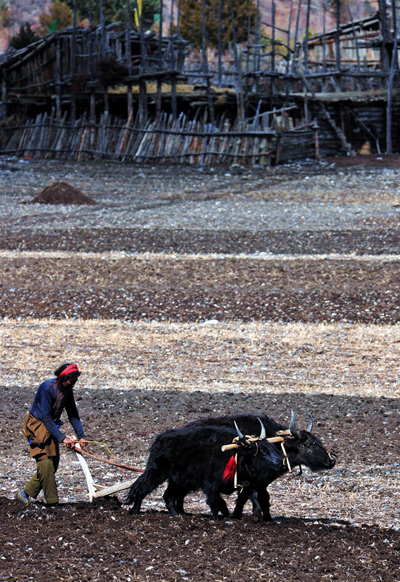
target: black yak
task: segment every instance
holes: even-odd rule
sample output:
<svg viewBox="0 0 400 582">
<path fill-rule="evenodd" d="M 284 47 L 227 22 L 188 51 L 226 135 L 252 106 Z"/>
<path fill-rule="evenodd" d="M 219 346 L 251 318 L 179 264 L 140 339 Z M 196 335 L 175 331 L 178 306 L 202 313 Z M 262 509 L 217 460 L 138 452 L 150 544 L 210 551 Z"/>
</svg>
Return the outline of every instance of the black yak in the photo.
<svg viewBox="0 0 400 582">
<path fill-rule="evenodd" d="M 265 431 L 258 421 L 257 429 L 258 437 L 244 436 L 234 423 L 230 426 L 188 426 L 181 428 L 167 430 L 157 435 L 151 447 L 145 471 L 130 488 L 125 503 L 133 504 L 129 513 L 139 513 L 143 499 L 162 483 L 168 480 L 168 486 L 164 493 L 164 500 L 172 516 L 183 512 L 183 500 L 188 493 L 200 490 L 204 491 L 213 519 L 217 519 L 220 513 L 224 516 L 230 515 L 227 506 L 220 494 L 231 494 L 239 485 L 245 498 L 253 502 L 253 513 L 256 520 L 271 518 L 263 513 L 262 507 L 267 485 L 285 471 L 281 451 L 265 439 Z"/>
<path fill-rule="evenodd" d="M 284 471 L 277 471 L 275 477 L 268 484 L 287 471 L 291 471 L 294 467 L 304 465 L 312 471 L 318 471 L 333 468 L 336 462 L 336 456 L 326 449 L 319 438 L 312 434 L 313 422 L 310 414 L 310 423 L 307 430 L 297 430 L 295 423 L 295 415 L 292 411 L 289 427 L 277 422 L 267 415 L 241 414 L 202 418 L 187 424 L 186 427 L 232 427 L 237 423 L 246 434 L 252 434 L 261 421 L 265 429 L 267 438 L 279 437 L 275 445 L 277 449 L 283 456 L 285 467 Z M 269 495 L 265 487 L 264 491 L 258 490 L 258 501 L 265 519 L 271 519 L 269 508 Z M 246 490 L 242 488 L 239 492 L 233 516 L 237 518 L 241 517 L 245 503 L 249 498 Z M 283 440 L 283 447 L 279 440 L 280 436 Z"/>
</svg>

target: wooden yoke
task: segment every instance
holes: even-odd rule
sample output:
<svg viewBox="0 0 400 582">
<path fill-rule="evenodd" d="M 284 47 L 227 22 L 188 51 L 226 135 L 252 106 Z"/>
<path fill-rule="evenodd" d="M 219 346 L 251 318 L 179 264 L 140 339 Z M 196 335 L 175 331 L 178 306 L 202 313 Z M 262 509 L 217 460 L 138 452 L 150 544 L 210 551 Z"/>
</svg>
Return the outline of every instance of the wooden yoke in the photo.
<svg viewBox="0 0 400 582">
<path fill-rule="evenodd" d="M 281 436 L 276 436 L 274 437 L 270 437 L 265 439 L 261 439 L 261 440 L 265 440 L 270 443 L 283 443 L 285 439 Z M 236 449 L 240 446 L 237 442 L 233 442 L 233 443 L 226 445 L 221 446 L 221 451 L 226 451 Z M 258 442 L 260 439 L 257 437 L 248 437 L 247 441 L 252 442 Z M 236 436 L 234 440 L 238 440 Z"/>
</svg>

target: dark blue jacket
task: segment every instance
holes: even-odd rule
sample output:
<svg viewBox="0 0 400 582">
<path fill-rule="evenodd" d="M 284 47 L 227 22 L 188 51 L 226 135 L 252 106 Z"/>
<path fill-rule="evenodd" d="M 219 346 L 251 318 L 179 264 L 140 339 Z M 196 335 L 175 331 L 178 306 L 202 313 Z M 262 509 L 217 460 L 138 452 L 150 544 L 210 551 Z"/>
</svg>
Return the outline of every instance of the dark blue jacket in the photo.
<svg viewBox="0 0 400 582">
<path fill-rule="evenodd" d="M 33 416 L 43 422 L 52 435 L 58 442 L 62 442 L 67 436 L 59 429 L 61 422 L 59 418 L 63 409 L 67 412 L 68 418 L 78 438 L 85 438 L 84 430 L 77 409 L 72 388 L 63 391 L 57 383 L 57 378 L 53 378 L 43 382 L 39 387 L 36 393 L 32 407 L 30 411 Z M 60 395 L 62 398 L 61 410 L 59 404 L 57 405 L 57 398 L 60 402 Z"/>
</svg>

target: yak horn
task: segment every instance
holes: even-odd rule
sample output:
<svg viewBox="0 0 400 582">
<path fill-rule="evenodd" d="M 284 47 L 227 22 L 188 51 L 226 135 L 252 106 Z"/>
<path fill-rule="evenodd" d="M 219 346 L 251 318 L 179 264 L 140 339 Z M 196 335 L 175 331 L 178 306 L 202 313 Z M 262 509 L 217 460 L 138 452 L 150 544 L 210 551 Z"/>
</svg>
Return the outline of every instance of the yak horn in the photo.
<svg viewBox="0 0 400 582">
<path fill-rule="evenodd" d="M 242 438 L 243 440 L 244 436 L 241 432 L 237 425 L 236 421 L 234 421 L 234 424 L 238 435 L 241 440 Z"/>
<path fill-rule="evenodd" d="M 291 413 L 291 417 L 289 427 L 289 429 L 292 433 L 296 431 L 295 422 L 295 414 L 292 408 Z"/>
<path fill-rule="evenodd" d="M 261 426 L 260 439 L 260 440 L 264 440 L 266 437 L 266 430 L 260 418 L 257 417 L 259 421 Z"/>
<path fill-rule="evenodd" d="M 293 409 L 292 410 L 292 414 L 291 412 L 290 419 L 289 430 L 292 432 L 296 430 L 296 416 Z"/>
<path fill-rule="evenodd" d="M 313 426 L 313 420 L 312 416 L 310 412 L 308 412 L 309 420 L 309 425 L 307 430 L 308 432 L 312 432 Z"/>
</svg>

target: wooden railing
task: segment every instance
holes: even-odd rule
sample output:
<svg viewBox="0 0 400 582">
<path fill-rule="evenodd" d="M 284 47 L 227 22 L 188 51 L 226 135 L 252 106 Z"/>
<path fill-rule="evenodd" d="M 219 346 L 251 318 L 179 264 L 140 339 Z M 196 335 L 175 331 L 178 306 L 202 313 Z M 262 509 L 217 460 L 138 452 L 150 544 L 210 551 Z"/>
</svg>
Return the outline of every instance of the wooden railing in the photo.
<svg viewBox="0 0 400 582">
<path fill-rule="evenodd" d="M 86 115 L 72 124 L 65 117 L 60 122 L 56 122 L 56 116 L 46 114 L 40 114 L 34 119 L 19 125 L 4 125 L 0 127 L 0 153 L 32 158 L 59 159 L 76 161 L 94 159 L 115 160 L 142 163 L 180 163 L 198 165 L 229 165 L 233 164 L 266 166 L 285 159 L 285 150 L 290 151 L 290 159 L 299 159 L 315 155 L 318 141 L 314 129 L 310 126 L 285 130 L 252 125 L 243 129 L 233 126 L 228 129 L 226 121 L 220 128 L 188 119 L 182 114 L 176 119 L 165 114 L 156 120 L 149 121 L 143 126 L 139 127 L 135 121 L 103 116 L 98 123 L 89 123 Z"/>
</svg>

